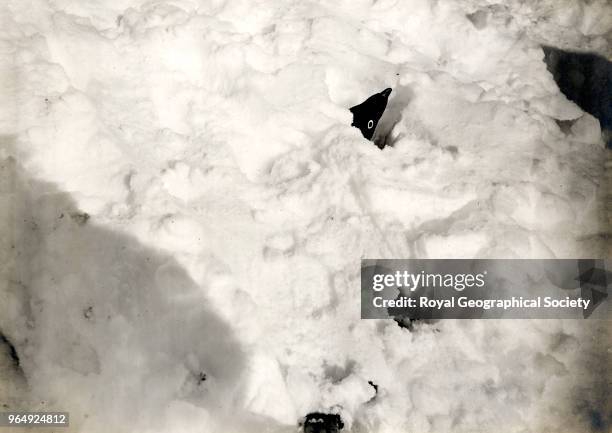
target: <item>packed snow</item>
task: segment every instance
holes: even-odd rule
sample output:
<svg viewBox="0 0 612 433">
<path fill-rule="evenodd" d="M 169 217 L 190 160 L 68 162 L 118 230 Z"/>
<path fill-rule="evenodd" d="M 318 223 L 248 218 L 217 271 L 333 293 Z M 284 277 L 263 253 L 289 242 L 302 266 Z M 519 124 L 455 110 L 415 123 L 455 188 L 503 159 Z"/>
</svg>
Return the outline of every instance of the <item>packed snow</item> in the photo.
<svg viewBox="0 0 612 433">
<path fill-rule="evenodd" d="M 5 410 L 68 411 L 73 432 L 295 432 L 300 419 L 310 412 L 340 413 L 347 432 L 594 432 L 607 420 L 609 337 L 603 321 L 444 321 L 402 329 L 392 320 L 360 320 L 359 267 L 361 258 L 595 258 L 607 255 L 604 162 L 607 157 L 598 121 L 562 95 L 543 61 L 542 43 L 611 55 L 612 6 L 604 0 L 580 1 L 398 0 L 305 1 L 205 0 L 5 0 L 0 7 L 0 141 L 0 329 L 7 343 L 0 345 L 0 402 Z M 374 138 L 389 144 L 381 151 L 351 126 L 350 108 L 389 86 L 393 91 Z"/>
</svg>

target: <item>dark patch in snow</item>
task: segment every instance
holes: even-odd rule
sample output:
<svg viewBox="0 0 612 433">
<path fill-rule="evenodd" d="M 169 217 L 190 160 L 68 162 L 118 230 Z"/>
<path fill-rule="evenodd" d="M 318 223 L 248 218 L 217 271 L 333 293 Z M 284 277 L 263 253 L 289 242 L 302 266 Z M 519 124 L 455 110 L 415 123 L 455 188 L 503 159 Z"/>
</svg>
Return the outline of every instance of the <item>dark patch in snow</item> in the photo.
<svg viewBox="0 0 612 433">
<path fill-rule="evenodd" d="M 561 120 L 555 119 L 555 121 L 559 127 L 562 133 L 566 135 L 570 135 L 572 126 L 575 124 L 576 120 Z"/>
<path fill-rule="evenodd" d="M 88 306 L 83 312 L 83 316 L 88 320 L 92 318 L 93 314 L 93 308 L 92 306 Z"/>
<path fill-rule="evenodd" d="M 411 332 L 415 330 L 416 326 L 419 324 L 425 324 L 429 325 L 437 323 L 440 319 L 414 319 L 407 317 L 402 316 L 398 316 L 393 318 L 393 319 L 401 329 L 406 329 Z"/>
<path fill-rule="evenodd" d="M 476 29 L 481 30 L 487 27 L 487 23 L 488 15 L 487 11 L 483 10 L 477 10 L 476 12 L 466 15 L 466 18 L 473 24 Z"/>
<path fill-rule="evenodd" d="M 20 364 L 20 359 L 14 346 L 6 336 L 0 332 L 0 343 L 4 344 L 8 350 L 8 354 L 15 368 L 20 370 L 21 369 Z"/>
<path fill-rule="evenodd" d="M 368 384 L 374 388 L 376 395 L 378 392 L 378 385 L 377 385 L 372 381 L 368 381 Z"/>
<path fill-rule="evenodd" d="M 544 60 L 560 90 L 567 98 L 575 103 L 582 109 L 599 119 L 602 130 L 612 131 L 612 63 L 603 57 L 592 53 L 571 52 L 548 46 L 543 46 Z M 612 146 L 612 141 L 608 140 L 608 147 Z"/>
<path fill-rule="evenodd" d="M 585 430 L 593 433 L 606 432 L 611 432 L 610 428 L 612 427 L 612 411 L 609 403 L 607 404 L 605 400 L 610 398 L 603 396 L 603 400 L 596 403 L 598 407 L 593 407 L 589 404 L 585 402 L 579 406 L 578 412 L 581 413 L 585 424 L 589 427 Z"/>
<path fill-rule="evenodd" d="M 207 375 L 203 372 L 199 372 L 198 377 L 198 386 L 207 380 Z"/>
<path fill-rule="evenodd" d="M 313 412 L 308 414 L 307 414 L 299 424 L 303 429 L 303 433 L 336 433 L 343 429 L 344 424 L 339 414 L 329 414 L 318 412 Z"/>
<path fill-rule="evenodd" d="M 371 380 L 367 382 L 374 390 L 374 395 L 365 403 L 371 403 L 375 401 L 378 395 L 379 386 L 372 381 Z"/>
<path fill-rule="evenodd" d="M 325 376 L 333 383 L 338 383 L 345 379 L 353 373 L 356 364 L 354 360 L 347 360 L 344 367 L 336 365 L 323 365 Z"/>
<path fill-rule="evenodd" d="M 457 146 L 447 146 L 443 147 L 443 150 L 449 153 L 450 153 L 454 160 L 455 159 L 456 159 L 459 153 Z"/>
<path fill-rule="evenodd" d="M 574 378 L 572 394 L 574 406 L 569 415 L 572 421 L 578 421 L 581 425 L 581 431 L 596 433 L 610 432 L 612 425 L 612 401 L 609 390 L 610 380 L 609 368 L 610 364 L 609 342 L 610 338 L 610 328 L 605 320 L 593 322 L 588 329 L 589 337 L 588 342 L 574 344 L 570 342 L 565 348 L 568 352 L 575 351 L 578 346 L 578 369 L 571 372 Z M 557 345 L 559 340 L 564 341 L 568 339 L 562 335 L 556 337 Z"/>
<path fill-rule="evenodd" d="M 412 331 L 413 329 L 413 319 L 400 317 L 396 317 L 392 319 L 397 323 L 397 324 L 400 328 L 405 329 L 409 330 L 407 331 Z"/>
<path fill-rule="evenodd" d="M 358 128 L 366 139 L 371 140 L 373 136 L 380 119 L 384 112 L 387 105 L 388 98 L 392 90 L 390 87 L 381 92 L 371 96 L 361 103 L 350 108 L 350 110 L 353 114 L 353 121 L 351 125 Z"/>
<path fill-rule="evenodd" d="M 601 412 L 595 410 L 591 410 L 590 415 L 591 425 L 592 431 L 610 431 L 608 427 L 610 427 L 604 418 Z"/>
<path fill-rule="evenodd" d="M 85 225 L 88 221 L 90 219 L 90 215 L 88 213 L 84 212 L 74 212 L 70 214 L 70 218 L 79 225 Z"/>
</svg>

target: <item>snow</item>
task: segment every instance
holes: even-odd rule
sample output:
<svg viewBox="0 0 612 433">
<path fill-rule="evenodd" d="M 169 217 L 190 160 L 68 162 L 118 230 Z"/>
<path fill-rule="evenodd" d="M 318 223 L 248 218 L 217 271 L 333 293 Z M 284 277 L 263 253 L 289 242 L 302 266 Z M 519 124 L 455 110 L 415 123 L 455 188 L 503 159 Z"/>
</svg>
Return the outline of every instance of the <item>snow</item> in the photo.
<svg viewBox="0 0 612 433">
<path fill-rule="evenodd" d="M 610 53 L 611 7 L 604 1 L 367 1 L 260 2 L 236 0 L 111 1 L 23 0 L 5 2 L 1 7 L 0 158 L 0 262 L 0 330 L 19 353 L 20 367 L 14 369 L 0 352 L 0 399 L 7 409 L 70 411 L 72 431 L 207 432 L 295 431 L 299 418 L 314 410 L 340 413 L 348 431 L 388 432 L 503 431 L 586 431 L 593 412 L 605 413 L 597 379 L 607 361 L 598 344 L 607 337 L 600 322 L 554 321 L 445 321 L 407 331 L 394 322 L 359 319 L 359 262 L 361 258 L 556 258 L 601 257 L 606 254 L 604 148 L 598 121 L 564 98 L 544 65 L 540 43 Z M 376 134 L 394 145 L 380 151 L 352 126 L 349 108 L 388 86 L 394 89 Z M 557 121 L 573 121 L 565 133 Z"/>
</svg>

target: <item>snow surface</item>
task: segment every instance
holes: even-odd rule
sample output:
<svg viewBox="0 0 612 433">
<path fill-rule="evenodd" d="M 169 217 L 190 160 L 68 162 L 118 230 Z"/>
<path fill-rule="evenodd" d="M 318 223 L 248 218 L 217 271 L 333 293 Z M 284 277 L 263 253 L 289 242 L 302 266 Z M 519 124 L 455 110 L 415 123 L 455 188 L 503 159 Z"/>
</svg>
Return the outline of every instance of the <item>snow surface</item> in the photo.
<svg viewBox="0 0 612 433">
<path fill-rule="evenodd" d="M 71 432 L 294 432 L 299 418 L 314 410 L 341 413 L 348 432 L 589 431 L 596 416 L 605 416 L 608 335 L 602 323 L 585 321 L 445 321 L 407 331 L 393 322 L 359 319 L 359 262 L 361 258 L 557 258 L 602 257 L 606 252 L 604 149 L 598 122 L 561 95 L 543 61 L 540 43 L 611 53 L 612 7 L 604 1 L 381 0 L 377 1 L 135 0 L 14 0 L 0 5 L 0 141 L 0 260 L 0 329 L 19 354 L 19 366 L 12 365 L 5 346 L 0 352 L 0 397 L 5 409 L 62 410 L 71 412 Z M 349 108 L 388 86 L 394 89 L 376 134 L 394 145 L 381 151 L 352 128 Z M 558 121 L 572 121 L 564 132 Z"/>
</svg>

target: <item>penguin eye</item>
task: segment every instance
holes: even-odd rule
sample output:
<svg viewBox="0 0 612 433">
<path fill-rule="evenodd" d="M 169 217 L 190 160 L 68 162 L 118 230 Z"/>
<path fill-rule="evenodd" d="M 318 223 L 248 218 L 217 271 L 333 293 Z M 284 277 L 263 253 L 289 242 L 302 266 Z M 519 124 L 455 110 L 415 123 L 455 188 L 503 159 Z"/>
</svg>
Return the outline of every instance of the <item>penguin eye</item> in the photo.
<svg viewBox="0 0 612 433">
<path fill-rule="evenodd" d="M 369 120 L 367 125 L 368 129 L 372 129 L 372 128 L 374 124 L 373 120 Z"/>
</svg>

